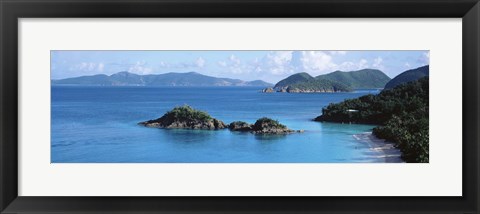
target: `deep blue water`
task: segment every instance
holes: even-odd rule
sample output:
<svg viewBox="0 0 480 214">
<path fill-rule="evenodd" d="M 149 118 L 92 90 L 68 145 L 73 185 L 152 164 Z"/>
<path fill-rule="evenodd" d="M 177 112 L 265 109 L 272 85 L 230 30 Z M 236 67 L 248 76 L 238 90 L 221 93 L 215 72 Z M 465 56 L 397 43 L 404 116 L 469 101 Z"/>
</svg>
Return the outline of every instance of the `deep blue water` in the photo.
<svg viewBox="0 0 480 214">
<path fill-rule="evenodd" d="M 376 162 L 367 143 L 358 141 L 351 135 L 371 131 L 373 126 L 363 125 L 320 123 L 311 120 L 320 114 L 323 106 L 350 98 L 354 98 L 370 93 L 379 93 L 375 90 L 366 90 L 344 93 L 293 94 L 285 93 L 259 93 L 260 88 L 251 87 L 93 87 L 52 86 L 51 109 L 51 163 L 91 163 L 95 162 L 108 163 L 128 162 L 133 163 L 309 163 L 354 162 Z M 158 118 L 173 107 L 187 104 L 197 109 L 207 111 L 210 115 L 227 123 L 237 120 L 253 123 L 257 119 L 265 116 L 278 120 L 292 129 L 304 129 L 305 133 L 297 133 L 283 136 L 265 136 L 246 133 L 231 132 L 227 129 L 218 131 L 167 129 L 148 128 L 137 125 L 138 122 Z"/>
</svg>

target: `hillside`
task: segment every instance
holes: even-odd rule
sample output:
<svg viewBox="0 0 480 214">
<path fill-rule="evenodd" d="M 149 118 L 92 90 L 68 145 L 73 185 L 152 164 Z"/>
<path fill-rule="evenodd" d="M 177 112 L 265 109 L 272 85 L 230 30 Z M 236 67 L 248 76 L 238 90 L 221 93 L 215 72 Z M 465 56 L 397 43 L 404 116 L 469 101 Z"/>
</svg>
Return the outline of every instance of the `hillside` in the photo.
<svg viewBox="0 0 480 214">
<path fill-rule="evenodd" d="M 64 79 L 56 80 L 52 80 L 52 85 L 86 85 L 109 86 L 271 86 L 272 84 L 259 80 L 249 81 L 245 81 L 236 79 L 224 78 L 219 78 L 203 75 L 195 72 L 181 73 L 168 73 L 162 74 L 140 75 L 127 72 L 120 72 L 108 76 L 103 74 L 90 76 L 84 76 Z"/>
<path fill-rule="evenodd" d="M 429 76 L 429 65 L 427 65 L 414 69 L 408 70 L 398 75 L 391 80 L 385 85 L 385 89 L 390 89 L 402 84 L 417 80 L 426 76 Z"/>
<path fill-rule="evenodd" d="M 403 159 L 407 162 L 429 162 L 429 81 L 427 76 L 418 80 L 400 85 L 390 90 L 383 90 L 379 95 L 367 95 L 354 99 L 348 99 L 342 102 L 328 105 L 322 109 L 322 114 L 313 120 L 323 122 L 376 124 L 380 126 L 373 129 L 373 134 L 380 138 L 396 143 L 396 147 L 400 148 Z"/>
<path fill-rule="evenodd" d="M 323 92 L 347 92 L 352 90 L 353 89 L 344 84 L 340 82 L 331 81 L 326 79 L 312 79 L 307 81 L 294 84 L 291 85 L 287 87 L 286 91 L 290 93 L 302 93 Z"/>
<path fill-rule="evenodd" d="M 365 69 L 361 70 L 347 72 L 337 71 L 327 74 L 321 75 L 314 77 L 305 72 L 294 74 L 280 81 L 272 88 L 267 88 L 262 91 L 270 93 L 276 91 L 279 92 L 299 93 L 334 92 L 347 92 L 356 89 L 360 89 L 383 88 L 390 79 L 389 77 L 379 70 L 371 69 Z"/>
<path fill-rule="evenodd" d="M 303 72 L 301 73 L 294 74 L 280 81 L 272 88 L 268 88 L 263 90 L 263 92 L 272 92 L 277 91 L 277 92 L 300 93 L 314 93 L 337 92 L 342 92 L 351 91 L 352 89 L 346 85 L 340 82 L 323 79 L 316 79 L 307 73 Z"/>
<path fill-rule="evenodd" d="M 305 82 L 309 80 L 313 80 L 314 78 L 307 73 L 305 72 L 300 73 L 294 74 L 278 82 L 274 87 L 277 88 L 281 88 L 286 87 L 290 85 L 300 83 Z"/>
<path fill-rule="evenodd" d="M 388 81 L 390 81 L 390 77 L 389 77 L 380 70 L 372 69 L 362 69 L 362 70 L 346 72 L 340 71 L 336 71 L 328 74 L 322 75 L 315 77 L 317 79 L 325 79 L 333 81 L 340 82 L 351 88 L 356 89 L 366 89 L 379 88 L 383 88 Z"/>
</svg>

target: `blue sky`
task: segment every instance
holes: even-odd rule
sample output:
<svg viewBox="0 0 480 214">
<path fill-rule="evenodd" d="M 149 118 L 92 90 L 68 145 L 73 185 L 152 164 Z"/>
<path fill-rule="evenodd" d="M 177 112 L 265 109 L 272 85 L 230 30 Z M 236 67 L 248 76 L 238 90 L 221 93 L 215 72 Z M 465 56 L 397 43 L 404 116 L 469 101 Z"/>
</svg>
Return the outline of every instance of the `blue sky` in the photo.
<svg viewBox="0 0 480 214">
<path fill-rule="evenodd" d="M 158 74 L 172 72 L 189 72 L 193 71 L 210 76 L 240 79 L 249 81 L 258 79 L 273 83 L 295 73 L 306 72 L 313 76 L 329 73 L 337 70 L 349 71 L 367 68 L 379 69 L 392 78 L 406 70 L 429 64 L 429 51 L 51 51 L 51 79 L 58 79 L 88 75 L 103 74 L 108 75 L 123 71 L 139 74 Z"/>
</svg>

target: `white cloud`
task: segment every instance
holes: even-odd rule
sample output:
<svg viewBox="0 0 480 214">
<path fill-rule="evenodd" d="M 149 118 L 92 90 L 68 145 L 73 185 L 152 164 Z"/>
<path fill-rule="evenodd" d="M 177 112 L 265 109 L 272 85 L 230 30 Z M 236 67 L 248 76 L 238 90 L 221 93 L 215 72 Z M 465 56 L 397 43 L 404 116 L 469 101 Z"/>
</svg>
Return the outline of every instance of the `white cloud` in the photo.
<svg viewBox="0 0 480 214">
<path fill-rule="evenodd" d="M 69 70 L 73 71 L 88 72 L 102 72 L 104 68 L 104 64 L 102 63 L 87 62 L 83 62 L 78 64 L 77 64 L 70 67 Z"/>
<path fill-rule="evenodd" d="M 160 61 L 157 66 L 161 69 L 201 69 L 207 66 L 207 62 L 203 57 L 199 57 L 193 61 L 188 62 L 170 63 L 164 61 Z"/>
<path fill-rule="evenodd" d="M 358 64 L 358 69 L 360 69 L 367 68 L 368 66 L 368 61 L 365 59 L 361 59 Z"/>
<path fill-rule="evenodd" d="M 152 73 L 152 68 L 147 66 L 147 63 L 144 61 L 138 61 L 132 65 L 128 68 L 128 72 L 139 74 L 148 74 Z"/>
<path fill-rule="evenodd" d="M 226 71 L 235 74 L 240 74 L 245 73 L 250 71 L 247 64 L 242 64 L 241 60 L 236 56 L 232 54 L 226 60 L 220 61 L 217 62 L 219 66 L 226 68 Z"/>
<path fill-rule="evenodd" d="M 372 66 L 373 68 L 377 68 L 381 70 L 384 70 L 383 59 L 380 57 L 376 57 L 378 58 L 375 58 L 373 63 Z"/>
<path fill-rule="evenodd" d="M 371 67 L 383 70 L 385 69 L 384 60 L 382 57 L 377 57 L 370 62 L 366 59 L 362 58 L 336 63 L 335 58 L 348 53 L 347 51 L 270 51 L 261 57 L 246 61 L 241 59 L 235 55 L 228 55 L 225 59 L 217 61 L 217 66 L 223 69 L 219 70 L 225 74 L 239 74 L 243 75 L 255 72 L 259 76 L 263 76 L 268 79 L 273 79 L 300 72 L 306 72 L 314 76 L 329 73 L 337 70 L 346 71 L 350 71 L 359 70 Z"/>
<path fill-rule="evenodd" d="M 261 72 L 263 71 L 261 63 L 261 60 L 259 58 L 255 58 L 253 62 L 250 63 L 250 66 L 253 71 L 259 73 L 257 72 Z"/>
<path fill-rule="evenodd" d="M 351 71 L 364 69 L 369 67 L 369 64 L 367 60 L 365 59 L 360 59 L 360 60 L 355 62 L 349 61 L 344 62 L 337 66 L 335 70 L 347 71 Z"/>
<path fill-rule="evenodd" d="M 332 55 L 343 55 L 347 54 L 347 51 L 330 51 L 328 52 Z"/>
<path fill-rule="evenodd" d="M 203 68 L 205 65 L 206 61 L 201 57 L 200 57 L 195 61 L 195 65 L 200 68 Z"/>
<path fill-rule="evenodd" d="M 236 74 L 240 74 L 245 72 L 246 70 L 242 68 L 241 60 L 237 57 L 235 55 L 231 55 L 228 60 L 227 65 L 227 66 L 232 73 Z"/>
<path fill-rule="evenodd" d="M 336 67 L 336 65 L 333 61 L 333 58 L 328 53 L 321 51 L 302 51 L 300 60 L 302 64 L 303 71 L 311 72 L 316 75 L 319 74 L 325 73 L 326 71 L 330 71 Z"/>
<path fill-rule="evenodd" d="M 411 67 L 410 63 L 407 62 L 403 65 L 407 68 L 411 68 Z"/>
<path fill-rule="evenodd" d="M 424 52 L 423 52 L 421 56 L 418 58 L 417 62 L 423 65 L 429 64 L 430 60 L 430 52 L 428 51 Z"/>
<path fill-rule="evenodd" d="M 103 63 L 99 63 L 98 66 L 97 70 L 101 72 L 104 70 L 104 64 Z"/>
<path fill-rule="evenodd" d="M 294 72 L 307 72 L 314 76 L 328 73 L 337 70 L 349 71 L 363 69 L 369 67 L 368 61 L 364 59 L 360 59 L 359 61 L 355 62 L 348 61 L 340 64 L 335 64 L 333 55 L 342 55 L 348 53 L 345 51 L 296 51 L 291 54 L 292 56 L 287 69 L 294 69 L 293 73 Z M 377 59 L 377 63 L 380 67 L 382 59 Z"/>
<path fill-rule="evenodd" d="M 159 66 L 162 68 L 167 68 L 171 66 L 167 63 L 163 61 L 160 61 Z"/>
<path fill-rule="evenodd" d="M 343 62 L 343 63 L 339 65 L 337 70 L 349 71 L 350 70 L 356 70 L 358 68 L 358 64 L 350 61 L 346 61 L 348 62 Z"/>
<path fill-rule="evenodd" d="M 237 66 L 241 64 L 241 62 L 239 58 L 232 54 L 229 58 L 229 60 L 231 63 L 232 64 Z"/>
<path fill-rule="evenodd" d="M 429 51 L 424 53 L 423 54 L 426 59 L 430 59 L 430 52 Z"/>
<path fill-rule="evenodd" d="M 266 58 L 272 62 L 272 64 L 279 65 L 284 65 L 290 61 L 291 61 L 293 51 L 270 51 L 266 56 Z"/>
<path fill-rule="evenodd" d="M 266 71 L 271 73 L 272 74 L 277 75 L 289 73 L 292 73 L 293 69 L 293 67 L 291 63 L 293 56 L 293 52 L 291 51 L 270 51 L 261 61 L 257 62 L 260 63 L 262 67 L 255 69 L 257 70 Z"/>
<path fill-rule="evenodd" d="M 230 55 L 227 59 L 216 62 L 221 67 L 226 68 L 225 72 L 229 72 L 235 74 L 245 74 L 251 72 L 262 72 L 262 75 L 267 75 L 282 76 L 300 72 L 307 72 L 314 76 L 331 72 L 337 70 L 345 70 L 345 71 L 362 69 L 368 67 L 368 60 L 362 59 L 357 62 L 345 62 L 339 65 L 334 62 L 334 58 L 332 55 L 346 54 L 346 51 L 270 51 L 264 56 L 249 62 L 242 62 L 236 55 Z M 380 58 L 376 60 L 376 65 L 381 66 L 382 59 Z"/>
<path fill-rule="evenodd" d="M 223 61 L 218 61 L 218 64 L 222 67 L 227 67 L 227 62 Z"/>
<path fill-rule="evenodd" d="M 426 52 L 425 51 L 424 56 L 425 64 L 429 64 L 430 60 L 430 51 Z"/>
</svg>

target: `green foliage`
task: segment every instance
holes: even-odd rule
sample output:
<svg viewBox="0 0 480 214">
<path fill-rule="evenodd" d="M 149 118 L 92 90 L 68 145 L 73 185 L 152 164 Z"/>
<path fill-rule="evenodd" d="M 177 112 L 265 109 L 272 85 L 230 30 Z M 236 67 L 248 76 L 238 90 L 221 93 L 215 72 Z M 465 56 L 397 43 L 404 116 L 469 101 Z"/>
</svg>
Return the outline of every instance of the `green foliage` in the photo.
<svg viewBox="0 0 480 214">
<path fill-rule="evenodd" d="M 387 90 L 383 90 L 379 95 L 367 95 L 354 99 L 348 99 L 340 103 L 334 104 L 333 103 L 322 109 L 322 115 L 315 119 L 319 121 L 364 123 L 369 124 L 383 124 L 394 115 L 399 115 L 403 112 L 411 112 L 420 108 L 428 108 L 428 78 L 423 78 L 421 80 L 402 85 L 393 89 Z"/>
<path fill-rule="evenodd" d="M 246 122 L 242 121 L 233 121 L 235 122 L 231 122 L 229 126 L 233 126 L 231 127 L 235 126 L 242 127 L 249 126 L 250 124 Z"/>
<path fill-rule="evenodd" d="M 266 117 L 261 117 L 263 118 L 258 119 L 253 126 L 253 129 L 256 130 L 261 130 L 266 128 L 271 129 L 286 129 L 287 127 L 279 122 L 278 120 L 274 120 Z"/>
<path fill-rule="evenodd" d="M 294 84 L 303 82 L 314 79 L 314 78 L 307 73 L 304 72 L 300 73 L 294 74 L 280 81 L 273 87 L 278 88 L 289 86 Z"/>
<path fill-rule="evenodd" d="M 409 82 L 414 81 L 429 75 L 429 67 L 428 65 L 417 68 L 409 70 L 402 73 L 395 77 L 391 80 L 385 85 L 385 89 L 390 89 L 402 84 L 408 83 Z"/>
<path fill-rule="evenodd" d="M 223 121 L 213 118 L 209 114 L 205 112 L 196 110 L 187 105 L 176 107 L 166 113 L 161 117 L 154 120 L 145 121 L 138 124 L 150 127 L 165 128 L 171 128 L 194 129 L 205 129 L 209 130 L 218 129 L 222 129 L 227 128 Z"/>
<path fill-rule="evenodd" d="M 191 107 L 187 105 L 176 107 L 170 111 L 165 114 L 161 119 L 175 120 L 182 121 L 202 121 L 207 122 L 213 119 L 208 113 L 202 111 L 196 110 Z"/>
<path fill-rule="evenodd" d="M 302 90 L 323 91 L 351 91 L 352 89 L 346 85 L 340 82 L 337 82 L 324 79 L 311 79 L 311 80 L 303 82 L 290 85 L 289 90 L 296 90 L 294 89 Z"/>
<path fill-rule="evenodd" d="M 343 83 L 347 87 L 356 89 L 377 88 L 383 88 L 386 83 L 390 81 L 390 77 L 389 77 L 380 70 L 372 69 L 363 69 L 361 70 L 348 72 L 336 71 L 328 74 L 322 75 L 315 77 L 318 81 L 322 79 Z"/>
<path fill-rule="evenodd" d="M 404 113 L 399 116 L 394 115 L 391 119 L 387 121 L 385 125 L 373 129 L 373 133 L 378 137 L 388 141 L 395 142 L 397 147 L 401 150 L 403 159 L 408 162 L 429 162 L 429 133 L 428 126 L 429 128 L 428 113 L 423 110 L 419 110 L 410 114 Z"/>
<path fill-rule="evenodd" d="M 397 147 L 401 149 L 405 161 L 410 162 L 428 162 L 428 150 L 429 146 L 428 141 L 429 137 L 428 130 L 429 125 L 428 121 L 429 103 L 429 84 L 428 77 L 424 77 L 419 80 L 400 85 L 392 89 L 383 90 L 380 94 L 363 96 L 356 99 L 349 99 L 337 104 L 330 104 L 326 107 L 322 109 L 322 115 L 314 119 L 318 121 L 355 123 L 376 124 L 381 126 L 376 128 L 372 131 L 376 136 L 396 143 Z"/>
<path fill-rule="evenodd" d="M 275 86 L 276 89 L 289 87 L 290 92 L 309 91 L 349 91 L 353 89 L 366 88 L 383 88 L 390 79 L 389 77 L 379 70 L 369 69 L 363 69 L 363 70 L 347 72 L 336 71 L 328 74 L 318 76 L 314 78 L 305 72 L 292 75 L 278 82 Z"/>
</svg>

